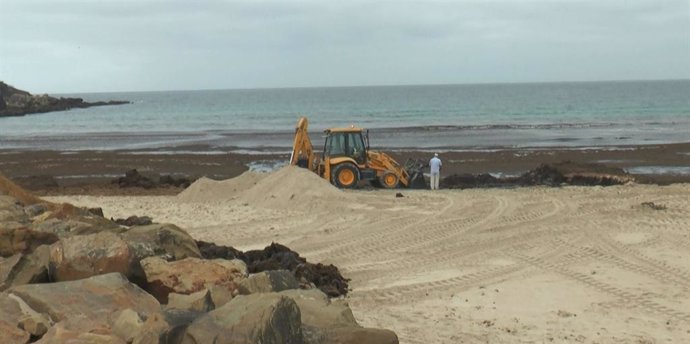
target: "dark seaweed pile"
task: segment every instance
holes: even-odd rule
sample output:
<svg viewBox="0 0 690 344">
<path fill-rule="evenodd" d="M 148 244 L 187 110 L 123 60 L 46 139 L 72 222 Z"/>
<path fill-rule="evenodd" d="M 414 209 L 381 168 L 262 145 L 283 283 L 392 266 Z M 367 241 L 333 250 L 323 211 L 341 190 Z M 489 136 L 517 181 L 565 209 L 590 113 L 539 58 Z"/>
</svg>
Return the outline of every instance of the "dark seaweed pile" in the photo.
<svg viewBox="0 0 690 344">
<path fill-rule="evenodd" d="M 293 272 L 298 280 L 305 280 L 312 283 L 330 297 L 335 297 L 346 295 L 348 291 L 348 279 L 343 277 L 336 266 L 332 265 L 315 264 L 307 262 L 305 258 L 300 257 L 298 253 L 278 243 L 273 243 L 262 250 L 252 250 L 243 252 L 232 247 L 201 241 L 195 241 L 204 259 L 240 259 L 246 263 L 250 274 L 264 271 L 284 269 Z"/>
<path fill-rule="evenodd" d="M 543 164 L 517 177 L 497 178 L 487 174 L 454 174 L 442 179 L 441 186 L 445 188 L 455 188 L 464 189 L 468 188 L 501 187 L 534 186 L 541 185 L 554 187 L 563 185 L 600 186 L 620 185 L 633 178 L 621 169 L 597 164 L 583 164 L 566 161 L 551 165 Z"/>
</svg>

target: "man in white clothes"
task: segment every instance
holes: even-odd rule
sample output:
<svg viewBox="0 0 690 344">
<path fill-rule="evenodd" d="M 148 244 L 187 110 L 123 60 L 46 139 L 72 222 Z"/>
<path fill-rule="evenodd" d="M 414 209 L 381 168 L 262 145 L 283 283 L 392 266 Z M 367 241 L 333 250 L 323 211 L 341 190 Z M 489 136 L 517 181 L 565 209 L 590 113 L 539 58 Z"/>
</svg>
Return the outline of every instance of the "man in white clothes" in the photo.
<svg viewBox="0 0 690 344">
<path fill-rule="evenodd" d="M 430 171 L 430 178 L 431 176 L 430 186 L 432 190 L 438 190 L 439 188 L 440 176 L 440 172 L 442 165 L 441 159 L 438 158 L 438 153 L 435 153 L 433 158 L 429 161 Z"/>
</svg>

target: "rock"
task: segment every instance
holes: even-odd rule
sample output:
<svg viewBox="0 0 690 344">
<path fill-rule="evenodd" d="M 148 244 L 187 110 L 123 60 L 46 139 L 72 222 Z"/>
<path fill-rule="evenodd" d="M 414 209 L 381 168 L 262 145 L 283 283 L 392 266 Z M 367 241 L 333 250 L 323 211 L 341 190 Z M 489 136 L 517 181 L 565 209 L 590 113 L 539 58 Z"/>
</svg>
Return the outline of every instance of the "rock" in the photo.
<svg viewBox="0 0 690 344">
<path fill-rule="evenodd" d="M 55 234 L 36 231 L 20 225 L 16 223 L 6 223 L 0 223 L 0 256 L 6 257 L 11 256 L 17 253 L 29 253 L 38 247 L 45 244 L 48 245 L 55 242 L 59 239 Z"/>
<path fill-rule="evenodd" d="M 128 219 L 123 219 L 119 218 L 113 221 L 118 224 L 129 227 L 136 226 L 143 226 L 152 224 L 152 220 L 150 217 L 146 216 L 139 217 L 135 215 L 127 218 Z"/>
<path fill-rule="evenodd" d="M 28 332 L 31 336 L 36 337 L 40 337 L 44 335 L 52 325 L 50 319 L 44 315 L 39 313 L 35 313 L 23 316 L 19 321 L 18 327 Z"/>
<path fill-rule="evenodd" d="M 397 335 L 392 331 L 380 329 L 362 328 L 356 321 L 349 306 L 343 301 L 337 301 L 331 302 L 326 294 L 317 289 L 308 290 L 287 290 L 278 294 L 289 297 L 295 301 L 300 309 L 302 326 L 306 344 L 380 344 L 398 344 Z"/>
<path fill-rule="evenodd" d="M 53 233 L 59 237 L 66 236 L 70 233 L 71 229 L 81 225 L 77 222 L 71 221 L 64 221 L 56 218 L 52 218 L 44 221 L 38 220 L 32 227 L 34 230 L 47 233 Z"/>
<path fill-rule="evenodd" d="M 28 343 L 30 338 L 30 334 L 17 326 L 24 315 L 18 302 L 4 293 L 0 293 L 0 335 L 3 344 L 21 344 Z"/>
<path fill-rule="evenodd" d="M 130 308 L 142 316 L 147 317 L 160 311 L 160 305 L 156 299 L 128 281 L 120 273 L 111 273 L 75 281 L 40 284 L 23 285 L 10 288 L 8 292 L 19 297 L 31 308 L 50 317 L 53 321 L 60 322 L 70 319 L 74 320 L 80 315 L 88 315 L 87 319 L 76 321 L 67 328 L 73 330 L 92 329 L 94 324 L 102 324 L 109 328 L 112 315 L 118 311 Z"/>
<path fill-rule="evenodd" d="M 0 222 L 14 221 L 21 222 L 27 222 L 27 217 L 22 207 L 19 203 L 18 200 L 13 197 L 4 195 L 0 195 Z"/>
<path fill-rule="evenodd" d="M 120 313 L 116 316 L 112 328 L 112 333 L 129 343 L 131 343 L 138 335 L 142 330 L 144 326 L 144 322 L 136 311 L 130 309 L 126 309 L 119 312 Z"/>
<path fill-rule="evenodd" d="M 173 343 L 179 343 L 179 341 L 169 341 L 165 338 L 169 337 L 167 334 L 172 327 L 165 319 L 163 314 L 154 314 L 147 318 L 137 334 L 133 337 L 132 344 L 150 344 Z"/>
<path fill-rule="evenodd" d="M 0 260 L 0 292 L 12 286 L 34 283 L 43 283 L 48 281 L 49 277 L 48 273 L 49 255 L 49 246 L 43 245 L 36 249 L 33 253 L 26 255 L 22 254 L 18 254 L 6 259 Z"/>
<path fill-rule="evenodd" d="M 30 217 L 34 217 L 42 214 L 48 211 L 48 205 L 44 203 L 37 203 L 39 204 L 35 204 L 24 207 L 24 211 L 26 215 Z"/>
<path fill-rule="evenodd" d="M 178 260 L 190 257 L 197 258 L 201 257 L 199 250 L 193 238 L 186 232 L 180 228 L 172 224 L 155 224 L 151 225 L 130 227 L 121 237 L 129 244 L 138 260 L 153 256 L 160 256 L 168 260 Z"/>
<path fill-rule="evenodd" d="M 238 283 L 247 276 L 246 264 L 239 260 L 226 261 L 221 259 L 211 260 L 203 260 L 196 258 L 187 258 L 178 261 L 168 262 L 158 257 L 150 257 L 141 261 L 141 265 L 145 273 L 147 286 L 147 290 L 162 303 L 168 303 L 168 293 L 191 294 L 214 286 L 218 286 L 226 289 L 234 295 L 238 293 Z"/>
<path fill-rule="evenodd" d="M 146 319 L 141 328 L 138 329 L 131 343 L 134 344 L 180 344 L 186 328 L 195 320 L 204 315 L 204 313 L 181 310 L 168 309 L 160 313 L 153 314 Z"/>
<path fill-rule="evenodd" d="M 35 344 L 127 344 L 126 342 L 105 330 L 99 333 L 99 330 L 83 331 L 70 329 L 70 324 L 59 323 L 49 329 L 48 332 Z"/>
<path fill-rule="evenodd" d="M 193 322 L 186 330 L 182 344 L 212 343 L 239 344 L 299 344 L 303 343 L 300 319 L 300 311 L 295 302 L 287 297 L 273 293 L 271 294 L 259 294 L 239 296 L 224 306 L 212 311 Z"/>
<path fill-rule="evenodd" d="M 397 193 L 396 193 L 395 197 L 398 198 L 402 198 L 405 196 L 401 193 L 399 192 Z"/>
<path fill-rule="evenodd" d="M 0 291 L 4 291 L 5 289 L 9 288 L 14 277 L 15 269 L 22 257 L 22 254 L 16 254 L 7 258 L 0 258 Z"/>
<path fill-rule="evenodd" d="M 0 209 L 5 208 L 4 204 L 6 204 L 8 198 L 14 203 L 20 203 L 24 206 L 39 203 L 50 203 L 32 195 L 26 191 L 4 176 L 0 174 Z"/>
<path fill-rule="evenodd" d="M 228 303 L 239 291 L 232 290 L 228 290 L 227 288 L 221 286 L 213 285 L 208 288 L 210 293 L 211 299 L 215 307 L 214 308 L 220 307 Z"/>
<path fill-rule="evenodd" d="M 346 327 L 359 326 L 354 317 L 351 310 L 347 304 L 342 302 L 331 302 L 327 295 L 318 289 L 298 289 L 282 291 L 278 294 L 289 297 L 295 301 L 301 310 L 302 323 L 309 326 L 321 328 L 336 327 Z"/>
<path fill-rule="evenodd" d="M 136 267 L 134 254 L 126 242 L 117 235 L 109 232 L 103 232 L 95 234 L 67 237 L 62 239 L 51 247 L 50 258 L 50 273 L 54 281 L 70 281 L 113 272 L 118 272 L 128 277 L 133 276 Z"/>
<path fill-rule="evenodd" d="M 9 116 L 22 116 L 27 114 L 51 112 L 52 111 L 62 111 L 74 108 L 85 108 L 94 106 L 117 105 L 128 104 L 128 101 L 86 102 L 79 98 L 56 98 L 45 95 L 33 95 L 28 92 L 17 89 L 5 83 L 0 81 L 0 117 Z"/>
<path fill-rule="evenodd" d="M 353 327 L 342 327 L 338 328 L 332 328 L 325 331 L 325 340 L 317 343 L 328 344 L 398 344 L 399 340 L 396 334 L 390 330 L 369 328 Z"/>
<path fill-rule="evenodd" d="M 299 289 L 299 284 L 292 273 L 286 270 L 271 270 L 250 275 L 247 279 L 242 280 L 239 284 L 239 290 L 240 294 L 266 293 L 269 292 L 277 292 L 290 289 Z"/>
<path fill-rule="evenodd" d="M 168 303 L 166 308 L 171 309 L 190 310 L 200 312 L 207 312 L 213 310 L 215 307 L 212 300 L 211 292 L 206 289 L 201 291 L 187 295 L 183 294 L 171 293 L 168 296 Z"/>
<path fill-rule="evenodd" d="M 91 214 L 100 217 L 104 217 L 103 209 L 100 207 L 95 207 L 91 208 L 87 208 L 87 211 Z"/>
</svg>

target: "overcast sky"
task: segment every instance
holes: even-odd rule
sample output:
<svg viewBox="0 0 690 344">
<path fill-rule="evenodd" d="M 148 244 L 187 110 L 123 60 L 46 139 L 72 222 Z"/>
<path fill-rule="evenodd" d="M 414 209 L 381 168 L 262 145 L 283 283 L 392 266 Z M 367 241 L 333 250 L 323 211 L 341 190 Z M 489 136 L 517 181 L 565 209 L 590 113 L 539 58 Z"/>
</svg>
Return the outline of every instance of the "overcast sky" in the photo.
<svg viewBox="0 0 690 344">
<path fill-rule="evenodd" d="M 331 86 L 607 80 L 670 79 L 690 78 L 690 0 L 577 0 L 333 1 L 134 0 L 0 0 L 0 80 L 35 93 Z"/>
</svg>

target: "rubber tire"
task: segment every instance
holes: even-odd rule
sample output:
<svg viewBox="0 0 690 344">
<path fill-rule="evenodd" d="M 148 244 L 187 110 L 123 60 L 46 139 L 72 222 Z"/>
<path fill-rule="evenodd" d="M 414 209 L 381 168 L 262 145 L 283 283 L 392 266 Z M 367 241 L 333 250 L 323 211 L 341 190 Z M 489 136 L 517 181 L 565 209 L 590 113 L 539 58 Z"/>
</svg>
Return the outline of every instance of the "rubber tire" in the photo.
<svg viewBox="0 0 690 344">
<path fill-rule="evenodd" d="M 395 174 L 391 172 L 385 172 L 379 179 L 379 181 L 380 185 L 384 188 L 390 189 L 394 189 L 398 187 L 400 182 L 396 175 Z M 396 180 L 394 184 L 390 185 L 385 182 L 386 177 L 390 175 L 394 177 Z"/>
<path fill-rule="evenodd" d="M 360 174 L 358 168 L 354 165 L 350 163 L 342 163 L 335 166 L 333 170 L 331 178 L 332 180 L 332 184 L 340 188 L 347 189 L 357 186 L 360 179 Z M 354 179 L 352 183 L 348 185 L 344 185 L 340 182 L 338 177 L 340 173 L 345 170 L 350 170 L 354 175 Z"/>
</svg>

